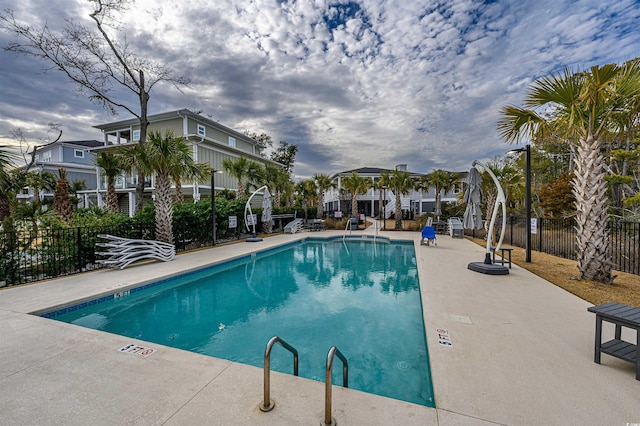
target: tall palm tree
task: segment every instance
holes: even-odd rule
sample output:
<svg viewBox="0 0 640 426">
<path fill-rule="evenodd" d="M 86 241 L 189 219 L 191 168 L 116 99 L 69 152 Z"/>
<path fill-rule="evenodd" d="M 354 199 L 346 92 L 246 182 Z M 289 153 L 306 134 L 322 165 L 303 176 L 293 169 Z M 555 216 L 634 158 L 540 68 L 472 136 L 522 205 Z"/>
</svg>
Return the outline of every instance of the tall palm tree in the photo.
<svg viewBox="0 0 640 426">
<path fill-rule="evenodd" d="M 498 123 L 498 129 L 502 137 L 511 144 L 529 136 L 533 140 L 544 137 L 550 132 L 570 142 L 576 151 L 574 177 L 571 183 L 576 197 L 577 247 L 577 259 L 580 278 L 611 284 L 614 278 L 608 252 L 609 245 L 607 184 L 605 180 L 605 159 L 601 151 L 601 140 L 614 124 L 615 113 L 640 93 L 640 69 L 637 61 L 631 61 L 623 66 L 612 64 L 592 67 L 588 70 L 574 73 L 567 69 L 538 80 L 530 88 L 524 102 L 526 108 L 507 106 L 502 108 L 502 117 Z M 551 111 L 547 113 L 539 113 L 535 110 Z"/>
<path fill-rule="evenodd" d="M 203 166 L 198 166 L 191 155 L 191 150 L 183 137 L 175 137 L 171 130 L 166 130 L 163 136 L 158 130 L 150 132 L 147 141 L 144 145 L 137 145 L 124 148 L 123 153 L 130 158 L 137 157 L 133 164 L 146 175 L 155 174 L 155 200 L 154 198 L 156 237 L 159 241 L 173 243 L 172 217 L 173 213 L 173 204 L 171 196 L 171 177 L 174 169 L 193 170 Z"/>
<path fill-rule="evenodd" d="M 244 181 L 247 177 L 250 167 L 250 161 L 245 157 L 239 157 L 235 159 L 227 158 L 223 160 L 222 165 L 226 172 L 228 173 L 237 180 L 237 188 L 236 197 L 239 199 L 245 197 L 245 188 Z"/>
<path fill-rule="evenodd" d="M 296 193 L 300 200 L 305 213 L 305 219 L 307 219 L 308 213 L 308 208 L 309 204 L 313 205 L 318 196 L 316 182 L 312 179 L 308 179 L 299 182 L 295 185 L 296 189 Z"/>
<path fill-rule="evenodd" d="M 116 212 L 118 211 L 118 199 L 115 187 L 115 181 L 118 176 L 121 175 L 125 167 L 124 160 L 122 156 L 113 152 L 103 151 L 96 156 L 96 165 L 102 169 L 102 172 L 105 176 L 107 185 L 106 206 L 109 211 Z"/>
<path fill-rule="evenodd" d="M 441 169 L 438 169 L 428 174 L 429 189 L 432 186 L 435 190 L 435 212 L 436 220 L 440 220 L 441 210 L 441 202 L 442 192 L 448 192 L 452 190 L 456 181 L 456 176 L 451 173 Z"/>
<path fill-rule="evenodd" d="M 255 161 L 249 160 L 246 175 L 245 196 L 248 191 L 253 191 L 267 183 L 262 183 L 263 177 L 265 173 L 265 169 L 263 165 Z"/>
<path fill-rule="evenodd" d="M 389 171 L 383 171 L 380 175 L 378 182 L 380 188 L 379 196 L 379 200 L 380 218 L 386 222 L 386 204 L 387 202 L 386 197 L 386 193 L 385 189 L 389 188 L 391 180 L 391 175 Z M 383 192 L 385 199 L 383 201 Z"/>
<path fill-rule="evenodd" d="M 374 181 L 371 186 L 375 191 L 378 191 L 379 195 L 379 204 L 378 215 L 377 215 L 379 219 L 383 220 L 384 214 L 384 209 L 383 198 L 384 190 L 388 187 L 390 174 L 386 171 L 382 172 L 378 180 Z"/>
<path fill-rule="evenodd" d="M 281 207 L 281 196 L 287 192 L 291 186 L 292 182 L 288 173 L 284 168 L 267 163 L 265 167 L 271 177 L 270 181 L 273 186 L 274 194 L 274 207 Z"/>
<path fill-rule="evenodd" d="M 341 181 L 342 187 L 351 194 L 352 199 L 351 204 L 352 209 L 351 216 L 356 217 L 358 213 L 357 204 L 357 197 L 359 194 L 363 194 L 367 192 L 370 186 L 370 181 L 367 179 L 361 176 L 356 172 L 352 172 L 351 174 L 342 178 Z"/>
<path fill-rule="evenodd" d="M 72 218 L 72 205 L 69 192 L 69 184 L 66 177 L 66 171 L 62 166 L 58 170 L 59 176 L 56 185 L 53 201 L 53 208 L 56 213 L 58 213 L 65 222 L 70 223 Z"/>
<path fill-rule="evenodd" d="M 200 181 L 210 175 L 211 171 L 211 167 L 209 165 L 201 163 L 192 163 L 179 164 L 172 170 L 171 177 L 175 185 L 175 199 L 176 203 L 184 203 L 184 195 L 182 189 L 182 180 L 184 179 L 196 181 Z"/>
<path fill-rule="evenodd" d="M 409 172 L 395 169 L 391 174 L 390 179 L 390 187 L 394 190 L 395 196 L 395 230 L 402 230 L 402 213 L 401 196 L 409 193 L 414 188 L 414 181 Z"/>
<path fill-rule="evenodd" d="M 316 174 L 313 179 L 314 179 L 316 186 L 318 190 L 318 199 L 317 218 L 321 220 L 324 216 L 324 196 L 326 191 L 332 188 L 335 188 L 336 185 L 327 174 Z"/>
<path fill-rule="evenodd" d="M 55 187 L 57 179 L 54 173 L 47 171 L 31 171 L 24 174 L 25 185 L 31 188 L 34 194 L 34 198 L 32 202 L 39 208 L 41 207 L 42 203 L 41 197 L 41 192 L 52 191 Z"/>
</svg>

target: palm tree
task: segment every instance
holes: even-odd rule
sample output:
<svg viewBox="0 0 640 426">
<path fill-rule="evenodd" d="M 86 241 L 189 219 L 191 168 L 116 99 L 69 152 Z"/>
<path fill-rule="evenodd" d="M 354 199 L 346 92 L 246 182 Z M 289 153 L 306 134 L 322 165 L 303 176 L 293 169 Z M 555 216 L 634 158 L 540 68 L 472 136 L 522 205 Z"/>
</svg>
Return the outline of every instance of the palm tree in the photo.
<svg viewBox="0 0 640 426">
<path fill-rule="evenodd" d="M 390 179 L 390 186 L 395 191 L 395 230 L 402 230 L 402 215 L 401 194 L 403 195 L 408 194 L 414 186 L 414 181 L 409 172 L 395 169 L 391 174 Z"/>
<path fill-rule="evenodd" d="M 378 218 L 382 220 L 383 219 L 384 211 L 383 198 L 384 190 L 388 187 L 389 183 L 389 172 L 384 171 L 386 172 L 382 172 L 378 180 L 374 181 L 371 186 L 375 191 L 378 191 L 379 195 L 379 201 Z"/>
<path fill-rule="evenodd" d="M 356 172 L 351 172 L 353 173 L 341 179 L 342 187 L 351 194 L 352 199 L 351 204 L 352 209 L 351 216 L 356 217 L 358 213 L 357 204 L 357 197 L 359 194 L 363 194 L 367 192 L 370 186 L 370 181 L 366 179 L 361 176 Z"/>
<path fill-rule="evenodd" d="M 31 188 L 34 194 L 33 202 L 39 209 L 43 203 L 40 197 L 42 191 L 52 191 L 55 187 L 57 179 L 54 173 L 47 171 L 41 171 L 37 172 L 28 172 L 24 174 L 25 185 Z"/>
<path fill-rule="evenodd" d="M 428 192 L 431 186 L 431 183 L 428 175 L 421 175 L 421 176 L 415 179 L 414 182 L 414 190 L 420 192 Z"/>
<path fill-rule="evenodd" d="M 580 278 L 611 284 L 613 279 L 608 250 L 609 244 L 607 183 L 605 179 L 605 159 L 601 150 L 601 140 L 615 124 L 615 114 L 640 93 L 640 69 L 637 61 L 631 61 L 623 66 L 612 64 L 591 67 L 588 71 L 574 73 L 567 69 L 540 79 L 531 86 L 525 100 L 525 108 L 510 106 L 503 107 L 501 111 L 503 116 L 498 123 L 498 129 L 502 137 L 511 144 L 529 136 L 534 141 L 552 132 L 571 143 L 576 151 L 574 177 L 572 181 L 573 190 L 576 197 L 577 247 L 577 259 Z M 547 113 L 539 113 L 534 110 L 551 111 Z"/>
<path fill-rule="evenodd" d="M 69 183 L 69 185 L 70 195 L 72 199 L 72 203 L 76 206 L 78 205 L 79 201 L 78 193 L 79 191 L 87 189 L 87 185 L 85 180 L 74 180 Z"/>
<path fill-rule="evenodd" d="M 175 184 L 175 199 L 176 203 L 184 203 L 184 196 L 181 183 L 183 179 L 187 179 L 196 181 L 200 181 L 210 175 L 211 171 L 211 167 L 209 165 L 201 163 L 194 163 L 192 162 L 188 164 L 180 164 L 172 170 L 171 177 Z"/>
<path fill-rule="evenodd" d="M 303 208 L 305 213 L 305 219 L 307 219 L 307 213 L 309 204 L 313 204 L 318 196 L 316 182 L 312 179 L 308 179 L 299 182 L 295 185 L 297 194 L 300 199 Z"/>
<path fill-rule="evenodd" d="M 250 161 L 245 157 L 239 157 L 235 159 L 227 158 L 223 160 L 222 165 L 226 172 L 228 173 L 237 180 L 237 188 L 236 197 L 239 199 L 245 196 L 245 187 L 243 182 L 246 178 L 249 171 L 250 165 Z"/>
<path fill-rule="evenodd" d="M 455 175 L 451 174 L 451 173 L 441 169 L 438 169 L 428 174 L 428 179 L 429 185 L 427 189 L 431 187 L 435 188 L 435 212 L 436 220 L 440 220 L 441 210 L 441 200 L 442 192 L 448 192 L 452 190 L 455 184 L 456 179 Z"/>
<path fill-rule="evenodd" d="M 281 207 L 281 195 L 289 189 L 292 183 L 288 172 L 283 168 L 270 163 L 265 163 L 265 172 L 268 178 L 270 190 L 273 190 L 274 199 L 273 199 L 274 207 Z"/>
<path fill-rule="evenodd" d="M 191 150 L 183 137 L 174 137 L 172 130 L 166 130 L 163 136 L 158 130 L 150 132 L 147 142 L 143 145 L 136 145 L 124 148 L 123 153 L 128 158 L 137 158 L 128 164 L 129 168 L 133 165 L 147 175 L 155 174 L 155 197 L 154 201 L 155 213 L 156 238 L 161 242 L 173 243 L 173 232 L 172 227 L 173 205 L 171 194 L 171 179 L 174 169 L 189 170 L 195 170 L 200 167 L 194 161 L 191 155 Z"/>
<path fill-rule="evenodd" d="M 14 164 L 16 157 L 3 146 L 0 146 L 0 221 L 10 215 L 10 205 L 9 192 L 12 185 L 12 177 L 10 171 Z"/>
<path fill-rule="evenodd" d="M 96 165 L 102 169 L 102 173 L 105 175 L 107 184 L 106 205 L 107 209 L 112 212 L 118 212 L 118 199 L 115 187 L 115 181 L 118 176 L 121 175 L 125 167 L 124 161 L 126 158 L 119 154 L 113 152 L 101 151 L 96 157 Z"/>
<path fill-rule="evenodd" d="M 265 173 L 265 169 L 263 165 L 257 162 L 249 160 L 246 175 L 246 181 L 245 192 L 254 190 L 262 186 L 267 183 L 262 183 L 263 177 Z"/>
<path fill-rule="evenodd" d="M 317 218 L 321 220 L 324 216 L 324 195 L 326 191 L 332 188 L 335 188 L 336 185 L 327 174 L 316 174 L 313 179 L 314 179 L 316 186 L 318 190 L 318 199 Z"/>
<path fill-rule="evenodd" d="M 72 205 L 69 192 L 69 184 L 66 178 L 66 170 L 62 167 L 58 168 L 59 177 L 56 184 L 53 201 L 53 208 L 65 222 L 70 223 L 72 218 Z"/>
</svg>

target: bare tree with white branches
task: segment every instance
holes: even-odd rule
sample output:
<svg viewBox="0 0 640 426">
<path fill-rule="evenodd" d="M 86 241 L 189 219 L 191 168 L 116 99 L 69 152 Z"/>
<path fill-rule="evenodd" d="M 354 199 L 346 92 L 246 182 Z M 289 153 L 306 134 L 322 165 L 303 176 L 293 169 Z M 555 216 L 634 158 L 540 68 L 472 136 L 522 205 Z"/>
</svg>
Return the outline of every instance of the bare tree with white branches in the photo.
<svg viewBox="0 0 640 426">
<path fill-rule="evenodd" d="M 0 28 L 14 34 L 15 40 L 5 47 L 6 51 L 37 58 L 52 65 L 47 71 L 52 69 L 62 71 L 72 81 L 78 85 L 80 92 L 88 92 L 89 98 L 99 104 L 114 115 L 122 108 L 137 118 L 140 124 L 140 145 L 146 142 L 148 105 L 152 88 L 159 82 L 168 82 L 179 90 L 190 82 L 189 78 L 175 75 L 173 71 L 163 65 L 135 54 L 124 36 L 119 37 L 122 30 L 118 17 L 128 9 L 134 0 L 88 0 L 93 6 L 93 12 L 88 15 L 95 24 L 95 28 L 67 19 L 65 25 L 59 30 L 53 29 L 46 23 L 40 27 L 31 26 L 16 19 L 12 10 L 6 9 L 0 13 Z M 139 170 L 139 177 L 136 189 L 136 211 L 141 210 L 144 188 L 144 177 Z M 138 105 L 117 99 L 119 89 L 124 88 L 136 95 Z"/>
</svg>

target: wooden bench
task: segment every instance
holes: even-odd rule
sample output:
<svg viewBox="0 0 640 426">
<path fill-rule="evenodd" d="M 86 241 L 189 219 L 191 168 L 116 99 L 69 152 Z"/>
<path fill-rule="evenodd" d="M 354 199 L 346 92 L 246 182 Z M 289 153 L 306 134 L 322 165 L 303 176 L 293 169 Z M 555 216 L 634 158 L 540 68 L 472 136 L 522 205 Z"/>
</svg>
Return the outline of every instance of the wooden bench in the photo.
<svg viewBox="0 0 640 426">
<path fill-rule="evenodd" d="M 107 251 L 95 253 L 107 257 L 106 259 L 98 260 L 97 262 L 111 268 L 116 268 L 123 269 L 130 264 L 138 260 L 153 258 L 164 261 L 171 261 L 175 256 L 175 245 L 154 240 L 135 239 L 131 239 L 104 234 L 98 235 L 98 237 L 108 241 L 101 243 L 96 243 L 96 245 L 107 249 Z"/>
<path fill-rule="evenodd" d="M 630 306 L 613 302 L 603 304 L 588 308 L 588 311 L 596 314 L 595 345 L 594 362 L 600 364 L 601 358 L 601 352 L 631 363 L 635 364 L 636 368 L 636 380 L 640 380 L 640 308 Z M 602 321 L 609 322 L 615 324 L 615 334 L 614 339 L 602 344 Z M 628 342 L 622 340 L 621 333 L 622 326 L 636 330 L 636 344 Z"/>
<path fill-rule="evenodd" d="M 493 255 L 492 260 L 494 264 L 498 264 L 498 263 L 502 265 L 508 264 L 508 268 L 511 269 L 512 266 L 511 255 L 513 248 L 510 248 L 500 247 L 501 255 L 501 259 L 497 260 L 496 257 L 496 247 L 492 245 L 491 250 Z M 508 256 L 506 259 L 505 256 L 505 252 Z"/>
</svg>

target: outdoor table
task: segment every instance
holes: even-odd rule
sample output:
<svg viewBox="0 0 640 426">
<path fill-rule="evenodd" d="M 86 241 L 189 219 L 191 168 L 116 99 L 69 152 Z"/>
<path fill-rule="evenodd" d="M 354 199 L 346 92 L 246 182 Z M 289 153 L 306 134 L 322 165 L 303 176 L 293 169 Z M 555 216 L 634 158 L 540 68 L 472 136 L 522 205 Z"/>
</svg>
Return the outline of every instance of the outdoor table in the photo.
<svg viewBox="0 0 640 426">
<path fill-rule="evenodd" d="M 513 248 L 500 247 L 501 254 L 501 258 L 500 260 L 496 260 L 496 251 L 497 247 L 492 245 L 491 249 L 492 253 L 492 259 L 494 264 L 498 264 L 498 263 L 502 265 L 508 264 L 509 269 L 511 269 L 512 265 L 512 259 L 511 255 Z M 505 252 L 509 256 L 505 257 Z"/>
<path fill-rule="evenodd" d="M 610 355 L 631 363 L 635 364 L 636 368 L 636 380 L 640 380 L 640 308 L 625 305 L 613 302 L 603 304 L 588 308 L 588 311 L 596 314 L 595 347 L 594 362 L 600 364 L 601 352 Z M 609 322 L 615 324 L 615 335 L 614 339 L 604 343 L 601 342 L 602 338 L 602 321 Z M 622 326 L 636 330 L 636 345 L 622 340 L 621 333 Z"/>
</svg>

